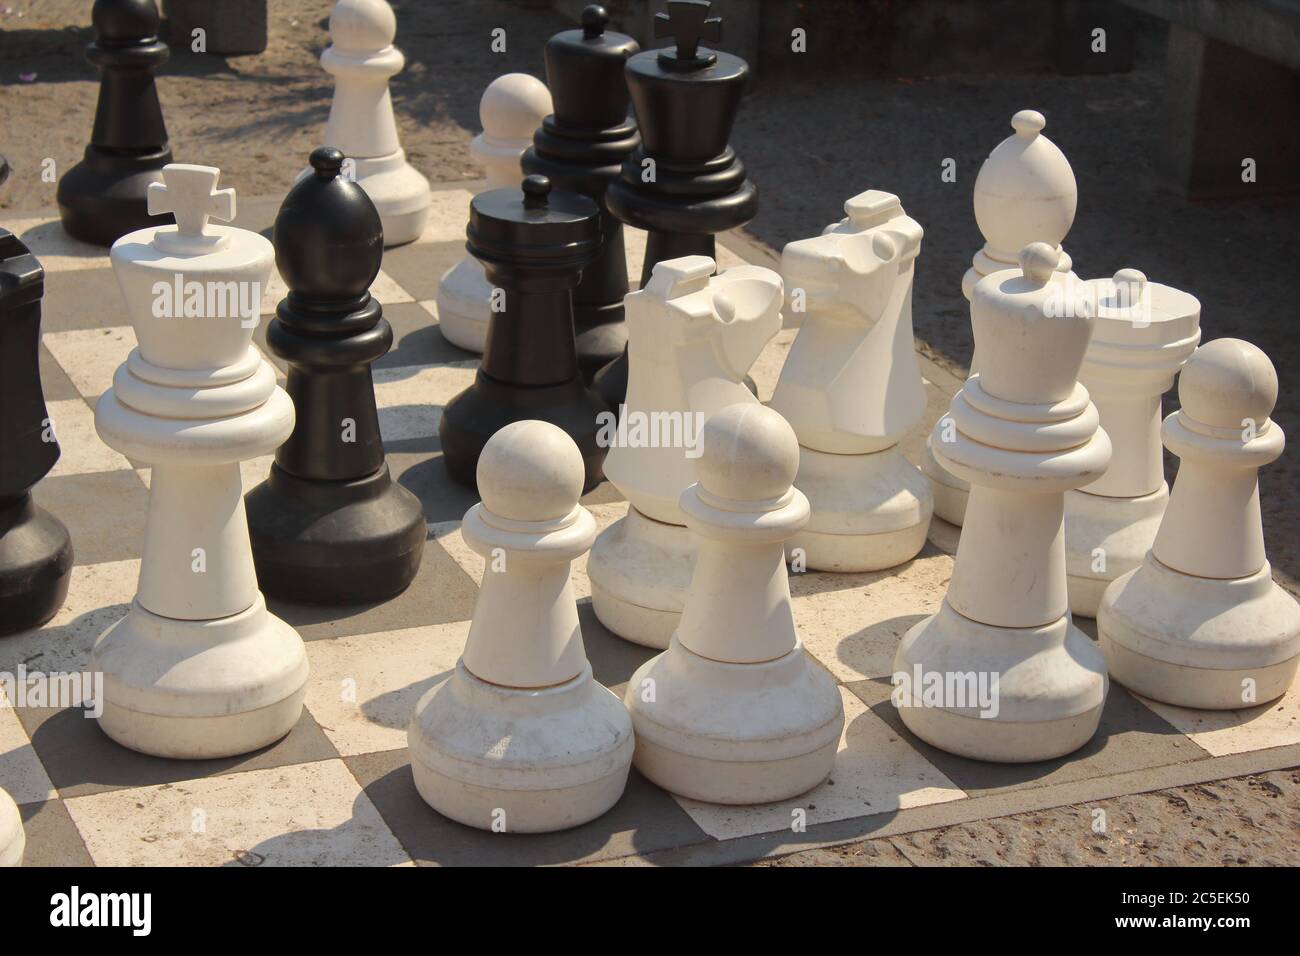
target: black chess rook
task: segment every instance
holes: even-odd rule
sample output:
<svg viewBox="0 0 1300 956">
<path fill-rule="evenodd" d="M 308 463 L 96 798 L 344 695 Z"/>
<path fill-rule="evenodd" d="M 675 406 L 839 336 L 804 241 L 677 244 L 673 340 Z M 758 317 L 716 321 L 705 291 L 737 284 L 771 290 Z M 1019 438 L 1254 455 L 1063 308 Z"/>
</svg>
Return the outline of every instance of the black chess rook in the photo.
<svg viewBox="0 0 1300 956">
<path fill-rule="evenodd" d="M 42 625 L 58 611 L 67 595 L 74 553 L 68 531 L 58 519 L 34 503 L 30 489 L 52 469 L 60 454 L 43 395 L 37 360 L 45 270 L 24 244 L 10 232 L 0 228 L 0 634 L 9 634 Z"/>
<path fill-rule="evenodd" d="M 360 187 L 341 175 L 344 157 L 338 149 L 321 146 L 310 155 L 313 172 L 289 191 L 276 219 L 273 236 L 277 266 L 290 290 L 267 329 L 268 347 L 289 364 L 286 389 L 295 404 L 296 422 L 290 438 L 278 449 L 268 479 L 248 493 L 246 507 L 259 586 L 268 594 L 309 603 L 362 603 L 382 600 L 404 591 L 419 570 L 427 527 L 419 498 L 391 479 L 380 431 L 371 367 L 392 345 L 394 333 L 368 289 L 380 269 L 383 246 L 382 224 L 375 206 Z"/>
<path fill-rule="evenodd" d="M 607 404 L 582 381 L 575 347 L 572 296 L 582 273 L 599 255 L 601 239 L 599 209 L 591 199 L 575 193 L 553 190 L 547 177 L 530 174 L 519 189 L 501 189 L 484 192 L 472 199 L 467 248 L 483 265 L 489 283 L 501 293 L 490 315 L 485 351 L 473 384 L 446 405 L 438 428 L 444 461 L 452 479 L 470 488 L 476 487 L 477 462 L 489 438 L 507 424 L 528 419 L 547 421 L 565 431 L 577 445 L 584 461 L 584 492 L 600 483 L 607 449 L 598 443 L 602 413 L 610 413 Z"/>
</svg>

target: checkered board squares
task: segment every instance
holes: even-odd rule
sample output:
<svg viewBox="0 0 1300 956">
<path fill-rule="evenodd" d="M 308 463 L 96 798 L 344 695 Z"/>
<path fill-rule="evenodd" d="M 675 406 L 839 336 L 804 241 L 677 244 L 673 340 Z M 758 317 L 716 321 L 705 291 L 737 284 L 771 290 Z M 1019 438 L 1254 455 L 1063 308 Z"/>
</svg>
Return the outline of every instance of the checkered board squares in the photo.
<svg viewBox="0 0 1300 956">
<path fill-rule="evenodd" d="M 1273 705 L 1233 714 L 1201 714 L 1140 700 L 1114 685 L 1097 739 L 1071 758 L 1023 767 L 985 765 L 939 752 L 909 736 L 889 701 L 888 677 L 898 639 L 912 624 L 936 610 L 948 585 L 958 530 L 936 520 L 923 553 L 901 568 L 864 575 L 798 574 L 791 577 L 794 614 L 806 651 L 840 683 L 847 723 L 831 779 L 795 800 L 757 807 L 719 807 L 673 798 L 632 771 L 626 794 L 609 814 L 573 831 L 541 836 L 484 833 L 442 819 L 415 792 L 405 748 L 407 721 L 420 694 L 454 666 L 464 645 L 484 564 L 460 535 L 460 519 L 476 496 L 449 481 L 441 462 L 436 430 L 443 405 L 472 381 L 478 359 L 441 338 L 435 301 L 438 277 L 464 256 L 464 225 L 475 182 L 435 189 L 431 220 L 419 242 L 387 251 L 374 290 L 394 331 L 394 347 L 374 368 L 375 391 L 391 470 L 424 504 L 429 526 L 421 572 L 407 592 L 384 604 L 349 608 L 310 607 L 272 600 L 270 608 L 303 635 L 312 671 L 302 721 L 285 739 L 257 753 L 218 761 L 167 761 L 132 753 L 111 742 L 79 708 L 0 705 L 0 783 L 21 806 L 28 834 L 27 863 L 34 865 L 274 865 L 545 864 L 653 861 L 690 853 L 692 859 L 741 859 L 815 843 L 865 837 L 884 827 L 932 826 L 945 813 L 968 819 L 969 798 L 998 794 L 997 813 L 1013 813 L 1047 788 L 1069 803 L 1071 790 L 1196 763 L 1211 780 L 1220 761 L 1253 757 L 1283 766 L 1300 762 L 1300 698 L 1295 691 Z M 52 212 L 4 223 L 32 246 L 48 272 L 40 366 L 52 425 L 61 444 L 61 460 L 34 492 L 71 529 L 77 554 L 67 603 L 45 628 L 0 640 L 0 674 L 83 671 L 96 636 L 128 610 L 137 582 L 149 475 L 103 444 L 94 431 L 93 407 L 136 342 L 105 252 L 65 238 Z M 572 578 L 584 639 L 595 677 L 618 694 L 652 651 L 616 638 L 595 619 L 584 555 L 574 563 Z M 797 329 L 779 332 L 750 371 L 762 400 L 769 399 Z M 928 392 L 927 427 L 942 414 L 961 379 L 920 356 Z M 722 236 L 718 256 L 723 268 L 746 261 L 774 266 L 775 253 L 740 235 Z M 606 482 L 583 499 L 603 529 L 627 513 L 616 488 Z M 237 225 L 269 234 L 278 201 L 240 201 Z M 265 323 L 284 287 L 277 276 L 268 288 L 255 341 L 283 378 L 285 365 L 265 350 Z M 638 279 L 646 236 L 628 229 L 629 275 Z M 272 459 L 268 456 L 242 464 L 246 490 L 265 478 Z M 905 454 L 917 461 L 927 429 L 919 428 L 902 443 Z"/>
</svg>

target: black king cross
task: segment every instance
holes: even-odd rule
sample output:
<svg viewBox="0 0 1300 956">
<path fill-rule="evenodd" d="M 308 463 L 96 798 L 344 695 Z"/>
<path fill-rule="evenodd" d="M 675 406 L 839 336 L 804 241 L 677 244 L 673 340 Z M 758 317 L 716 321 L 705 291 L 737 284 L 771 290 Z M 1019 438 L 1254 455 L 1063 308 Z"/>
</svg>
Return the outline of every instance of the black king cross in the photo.
<svg viewBox="0 0 1300 956">
<path fill-rule="evenodd" d="M 668 12 L 655 14 L 654 33 L 656 38 L 672 37 L 676 39 L 676 58 L 680 61 L 691 63 L 698 60 L 697 52 L 701 40 L 716 42 L 721 39 L 722 21 L 720 17 L 709 17 L 711 0 L 667 0 Z"/>
</svg>

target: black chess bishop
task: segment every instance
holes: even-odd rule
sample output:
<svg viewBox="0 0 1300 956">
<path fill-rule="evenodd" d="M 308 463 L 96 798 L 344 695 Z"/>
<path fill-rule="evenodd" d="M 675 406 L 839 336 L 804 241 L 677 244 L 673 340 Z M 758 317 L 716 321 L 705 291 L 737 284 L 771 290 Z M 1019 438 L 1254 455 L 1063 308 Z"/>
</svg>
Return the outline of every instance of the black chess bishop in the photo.
<svg viewBox="0 0 1300 956">
<path fill-rule="evenodd" d="M 586 195 L 600 207 L 602 240 L 598 258 L 585 269 L 573 296 L 575 335 L 579 365 L 588 384 L 599 370 L 622 353 L 627 343 L 623 299 L 629 290 L 622 223 L 605 207 L 605 190 L 619 175 L 624 160 L 640 143 L 634 119 L 629 115 L 629 100 L 624 71 L 627 60 L 640 49 L 630 36 L 607 30 L 609 16 L 604 7 L 594 3 L 582 10 L 581 29 L 559 32 L 545 45 L 546 80 L 554 101 L 554 113 L 546 118 L 534 137 L 534 145 L 522 157 L 523 172 L 545 175 L 555 188 Z"/>
<path fill-rule="evenodd" d="M 420 500 L 390 476 L 380 431 L 371 366 L 391 348 L 394 333 L 369 289 L 382 264 L 383 236 L 379 212 L 362 188 L 341 174 L 345 156 L 337 149 L 321 146 L 310 155 L 312 173 L 296 183 L 279 210 L 273 233 L 277 268 L 290 290 L 267 329 L 268 346 L 289 364 L 286 388 L 295 405 L 296 421 L 292 436 L 278 449 L 268 479 L 246 495 L 247 516 L 259 584 L 267 594 L 310 603 L 359 603 L 383 600 L 405 590 L 419 570 L 427 528 Z"/>
<path fill-rule="evenodd" d="M 656 13 L 655 37 L 673 37 L 675 47 L 638 53 L 627 61 L 625 74 L 642 143 L 624 161 L 620 176 L 607 188 L 606 203 L 610 212 L 624 223 L 648 231 L 647 249 L 640 281 L 644 286 L 657 262 L 689 255 L 704 255 L 716 260 L 715 235 L 748 222 L 758 211 L 758 192 L 728 141 L 749 76 L 749 66 L 740 57 L 700 45 L 721 40 L 722 18 L 711 16 L 708 0 L 668 0 L 668 13 Z M 627 351 L 599 372 L 594 385 L 607 402 L 617 407 L 627 389 Z"/>
<path fill-rule="evenodd" d="M 447 472 L 460 483 L 474 489 L 478 459 L 487 441 L 504 425 L 527 419 L 545 420 L 564 430 L 576 443 L 584 460 L 584 492 L 600 482 L 607 449 L 598 443 L 603 414 L 611 413 L 605 402 L 582 381 L 575 347 L 572 293 L 579 283 L 581 272 L 598 258 L 601 248 L 600 212 L 594 201 L 580 194 L 553 189 L 549 178 L 534 174 L 524 178 L 521 189 L 497 189 L 478 194 L 471 202 L 467 249 L 483 264 L 488 281 L 501 294 L 490 315 L 485 351 L 473 385 L 447 403 L 438 428 Z"/>
</svg>

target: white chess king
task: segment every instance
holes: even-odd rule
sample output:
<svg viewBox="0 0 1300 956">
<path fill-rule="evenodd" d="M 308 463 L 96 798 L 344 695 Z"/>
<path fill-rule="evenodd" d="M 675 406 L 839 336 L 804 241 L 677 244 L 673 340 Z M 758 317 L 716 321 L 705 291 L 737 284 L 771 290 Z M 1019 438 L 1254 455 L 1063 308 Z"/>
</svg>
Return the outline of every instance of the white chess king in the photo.
<svg viewBox="0 0 1300 956">
<path fill-rule="evenodd" d="M 25 847 L 25 834 L 19 810 L 12 798 L 4 790 L 0 788 L 0 867 L 15 867 L 21 865 Z"/>
<path fill-rule="evenodd" d="M 518 188 L 522 179 L 521 156 L 532 145 L 534 133 L 553 109 L 550 93 L 542 81 L 528 74 L 510 73 L 498 77 L 489 84 L 480 99 L 479 114 L 483 131 L 471 141 L 470 152 L 487 173 L 485 191 L 507 188 Z M 454 345 L 472 352 L 482 353 L 486 337 L 492 289 L 478 260 L 468 254 L 441 277 L 436 296 L 440 329 L 444 337 Z"/>
<path fill-rule="evenodd" d="M 96 407 L 96 428 L 105 442 L 132 460 L 152 467 L 149 507 L 137 593 L 128 614 L 103 633 L 94 645 L 91 670 L 103 674 L 102 729 L 125 747 L 164 757 L 211 758 L 250 752 L 283 737 L 299 719 L 308 671 L 303 642 L 292 628 L 268 612 L 255 577 L 241 489 L 240 462 L 272 451 L 291 434 L 295 418 L 292 402 L 275 381 L 275 372 L 251 343 L 263 290 L 275 259 L 270 241 L 254 232 L 207 223 L 210 217 L 228 221 L 236 215 L 234 190 L 216 190 L 217 168 L 175 164 L 163 168 L 163 182 L 149 187 L 149 213 L 173 212 L 177 224 L 146 228 L 118 239 L 110 257 L 139 342 Z"/>
<path fill-rule="evenodd" d="M 1300 605 L 1274 581 L 1264 546 L 1257 470 L 1279 458 L 1286 438 L 1271 416 L 1278 394 L 1278 380 L 1270 359 L 1252 343 L 1225 337 L 1208 343 L 1194 353 L 1182 371 L 1178 388 L 1181 408 L 1163 421 L 1164 446 L 1180 458 L 1179 470 L 1156 539 L 1140 566 L 1114 581 L 1105 591 L 1098 615 L 1099 640 L 1113 678 L 1143 696 L 1180 706 L 1210 709 L 1237 709 L 1266 703 L 1282 696 L 1293 683 L 1300 660 Z"/>
<path fill-rule="evenodd" d="M 895 659 L 896 704 L 904 724 L 930 744 L 961 756 L 1001 762 L 1026 762 L 1062 756 L 1083 746 L 1096 732 L 1108 687 L 1101 651 L 1072 623 L 1068 605 L 1063 524 L 1064 491 L 1095 481 L 1106 469 L 1112 448 L 1086 388 L 1076 380 L 1094 324 L 1090 301 L 1080 283 L 1053 282 L 1060 252 L 1046 243 L 1033 243 L 1021 253 L 1020 268 L 992 273 L 976 283 L 971 299 L 972 328 L 982 364 L 951 402 L 951 434 L 940 419 L 930 441 L 938 462 L 972 487 L 949 589 L 938 613 L 915 625 L 901 640 Z M 937 701 L 927 692 L 933 685 L 943 689 Z"/>
<path fill-rule="evenodd" d="M 483 499 L 465 514 L 462 529 L 466 542 L 486 559 L 485 571 L 463 655 L 452 674 L 440 679 L 418 702 L 408 730 L 412 770 L 420 796 L 440 813 L 471 827 L 509 832 L 546 832 L 577 826 L 606 812 L 623 792 L 633 752 L 632 722 L 617 696 L 595 681 L 585 653 L 570 577 L 570 563 L 588 550 L 597 533 L 594 517 L 578 503 L 584 481 L 584 466 L 578 447 L 564 431 L 548 423 L 528 419 L 505 426 L 488 441 L 477 465 L 477 486 Z"/>
<path fill-rule="evenodd" d="M 603 531 L 593 547 L 588 564 L 595 614 L 610 631 L 632 642 L 665 649 L 684 606 L 694 563 L 695 545 L 679 506 L 680 494 L 695 481 L 701 429 L 710 415 L 732 403 L 758 401 L 742 382 L 747 371 L 781 326 L 782 282 L 776 272 L 757 266 L 739 266 L 714 276 L 715 261 L 705 256 L 689 256 L 657 263 L 646 287 L 625 297 L 629 344 L 629 386 L 616 433 L 611 428 L 604 474 L 629 501 L 628 514 Z"/>
<path fill-rule="evenodd" d="M 831 772 L 844 724 L 841 694 L 827 673 L 806 655 L 794 626 L 784 552 L 786 540 L 809 520 L 809 501 L 792 485 L 799 463 L 799 444 L 790 426 L 772 408 L 744 402 L 718 411 L 706 424 L 697 482 L 682 492 L 681 505 L 700 547 L 684 612 L 667 651 L 645 663 L 629 680 L 624 700 L 632 714 L 636 738 L 635 765 L 642 774 L 668 791 L 697 800 L 729 804 L 763 803 L 793 797 L 820 784 Z"/>
<path fill-rule="evenodd" d="M 1097 321 L 1079 377 L 1088 389 L 1114 450 L 1105 475 L 1084 488 L 1067 491 L 1065 501 L 1066 554 L 1071 610 L 1076 614 L 1095 618 L 1103 592 L 1112 580 L 1138 567 L 1153 543 L 1170 493 L 1164 475 L 1160 437 L 1161 397 L 1199 341 L 1200 304 L 1191 294 L 1147 280 L 1140 271 L 1123 268 L 1111 279 L 1095 279 L 1086 283 L 1097 306 Z"/>
<path fill-rule="evenodd" d="M 391 77 L 402 70 L 406 59 L 393 44 L 397 27 L 394 12 L 386 0 L 337 0 L 329 20 L 331 43 L 321 55 L 321 64 L 335 79 L 335 89 L 323 144 L 341 150 L 351 164 L 348 174 L 363 188 L 381 214 L 385 247 L 412 242 L 421 235 L 429 214 L 431 194 L 427 179 L 410 165 L 400 143 L 389 87 Z M 300 175 L 312 175 L 309 168 Z"/>
<path fill-rule="evenodd" d="M 845 202 L 846 218 L 827 227 L 821 236 L 789 243 L 781 254 L 787 304 L 799 295 L 807 315 L 786 359 L 770 405 L 788 420 L 799 439 L 801 460 L 796 485 L 809 499 L 812 511 L 808 526 L 790 541 L 792 558 L 801 550 L 809 569 L 857 573 L 896 566 L 914 557 L 925 544 L 933 503 L 929 480 L 903 456 L 897 445 L 925 413 L 926 395 L 915 353 L 911 311 L 913 275 L 922 237 L 922 227 L 904 213 L 897 196 L 872 189 Z"/>
<path fill-rule="evenodd" d="M 974 209 L 976 221 L 985 242 L 962 278 L 962 292 L 969 301 L 977 282 L 986 275 L 1016 266 L 1020 250 L 1032 242 L 1047 242 L 1059 255 L 1053 281 L 1075 280 L 1071 259 L 1061 244 L 1073 224 L 1077 205 L 1077 187 L 1072 168 L 1061 150 L 1042 133 L 1047 121 L 1041 113 L 1028 109 L 1017 112 L 1010 121 L 1015 133 L 998 144 L 982 164 L 974 185 Z M 928 444 L 921 468 L 933 481 L 934 514 L 958 526 L 962 525 L 969 492 L 968 483 L 939 466 Z M 980 370 L 978 345 L 972 355 L 971 374 Z"/>
</svg>

